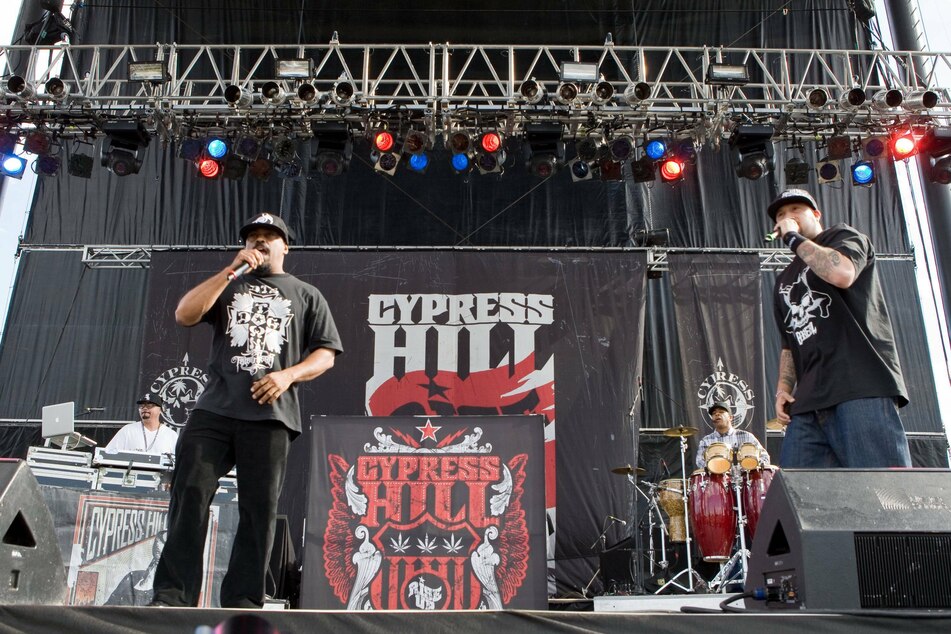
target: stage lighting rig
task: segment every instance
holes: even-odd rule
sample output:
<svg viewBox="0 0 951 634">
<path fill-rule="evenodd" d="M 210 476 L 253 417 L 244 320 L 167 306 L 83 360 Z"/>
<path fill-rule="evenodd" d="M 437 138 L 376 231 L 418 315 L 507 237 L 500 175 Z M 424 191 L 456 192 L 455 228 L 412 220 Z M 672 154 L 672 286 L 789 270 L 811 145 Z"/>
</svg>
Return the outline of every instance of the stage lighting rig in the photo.
<svg viewBox="0 0 951 634">
<path fill-rule="evenodd" d="M 287 100 L 287 95 L 278 83 L 273 81 L 270 81 L 263 84 L 260 91 L 262 102 L 269 105 L 276 106 L 282 105 Z"/>
<path fill-rule="evenodd" d="M 148 146 L 151 138 L 140 121 L 111 121 L 103 124 L 102 129 L 107 138 L 102 143 L 100 160 L 102 165 L 120 177 L 138 173 L 142 164 L 142 160 L 139 156 L 142 149 Z"/>
<path fill-rule="evenodd" d="M 300 80 L 313 78 L 314 74 L 314 64 L 312 59 L 279 59 L 275 60 L 275 77 L 279 79 L 285 79 Z"/>
<path fill-rule="evenodd" d="M 299 101 L 306 105 L 314 105 L 319 103 L 323 97 L 314 84 L 309 82 L 303 82 L 298 86 L 296 94 Z"/>
<path fill-rule="evenodd" d="M 36 87 L 30 82 L 20 75 L 12 75 L 7 81 L 7 91 L 21 100 L 26 101 L 33 99 L 36 95 Z"/>
<path fill-rule="evenodd" d="M 274 169 L 274 164 L 268 159 L 264 157 L 259 157 L 251 162 L 249 166 L 249 173 L 257 180 L 265 182 L 271 177 Z"/>
<path fill-rule="evenodd" d="M 529 169 L 532 174 L 541 178 L 547 178 L 551 176 L 563 165 L 564 157 L 563 126 L 559 123 L 534 123 L 526 125 L 524 135 L 526 155 Z"/>
<path fill-rule="evenodd" d="M 232 150 L 235 155 L 247 161 L 252 161 L 259 157 L 262 147 L 262 140 L 254 135 L 248 134 L 242 134 L 236 139 Z"/>
<path fill-rule="evenodd" d="M 555 96 L 555 101 L 560 104 L 565 105 L 570 105 L 577 102 L 579 97 L 580 91 L 578 85 L 573 82 L 561 82 L 558 87 Z"/>
<path fill-rule="evenodd" d="M 919 149 L 918 144 L 918 138 L 912 130 L 894 132 L 889 141 L 889 147 L 892 158 L 896 161 L 908 159 L 917 154 Z"/>
<path fill-rule="evenodd" d="M 355 86 L 350 80 L 341 77 L 333 86 L 330 92 L 331 99 L 337 106 L 342 107 L 350 106 L 356 101 L 357 93 Z"/>
<path fill-rule="evenodd" d="M 922 152 L 927 158 L 925 171 L 930 181 L 937 184 L 946 185 L 951 184 L 951 128 L 933 128 L 927 132 L 922 141 Z"/>
<path fill-rule="evenodd" d="M 572 181 L 575 182 L 591 180 L 593 176 L 593 170 L 591 164 L 583 160 L 579 157 L 576 157 L 567 163 Z"/>
<path fill-rule="evenodd" d="M 333 122 L 315 123 L 312 128 L 316 142 L 316 151 L 311 171 L 327 177 L 338 176 L 348 169 L 352 156 L 352 138 L 348 127 L 345 123 Z"/>
<path fill-rule="evenodd" d="M 819 184 L 826 184 L 841 181 L 841 170 L 839 160 L 833 159 L 826 157 L 817 162 L 816 166 L 816 170 Z"/>
<path fill-rule="evenodd" d="M 273 162 L 279 165 L 283 164 L 287 164 L 293 161 L 297 155 L 296 145 L 292 139 L 286 136 L 280 136 L 271 141 L 271 155 Z"/>
<path fill-rule="evenodd" d="M 730 64 L 722 63 L 712 63 L 708 66 L 705 78 L 705 84 L 713 86 L 743 86 L 749 83 L 749 75 L 748 70 L 745 65 Z"/>
<path fill-rule="evenodd" d="M 23 40 L 27 44 L 31 45 L 48 46 L 70 39 L 74 36 L 74 29 L 71 22 L 62 14 L 63 2 L 58 0 L 41 0 L 40 4 L 44 11 L 39 20 L 26 25 Z"/>
<path fill-rule="evenodd" d="M 594 85 L 591 98 L 593 105 L 606 105 L 613 99 L 615 91 L 614 87 L 609 81 L 601 80 Z"/>
<path fill-rule="evenodd" d="M 44 89 L 46 97 L 55 102 L 60 103 L 64 102 L 68 99 L 70 91 L 69 85 L 65 83 L 62 79 L 55 77 L 46 82 Z"/>
<path fill-rule="evenodd" d="M 937 106 L 939 99 L 937 92 L 927 89 L 913 90 L 902 102 L 902 106 L 905 110 L 912 111 L 929 110 Z"/>
<path fill-rule="evenodd" d="M 248 163 L 237 156 L 233 154 L 227 157 L 221 164 L 221 173 L 224 178 L 232 180 L 240 180 L 244 178 L 248 170 Z"/>
<path fill-rule="evenodd" d="M 502 133 L 497 130 L 488 130 L 480 135 L 476 150 L 476 154 L 474 160 L 475 165 L 481 174 L 500 173 L 504 172 L 504 163 L 506 159 L 506 154 L 503 147 L 504 141 Z"/>
<path fill-rule="evenodd" d="M 729 145 L 737 151 L 738 157 L 736 172 L 739 177 L 751 180 L 757 180 L 772 170 L 773 145 L 771 141 L 774 131 L 772 126 L 760 124 L 737 125 L 730 138 Z"/>
<path fill-rule="evenodd" d="M 873 160 L 881 158 L 886 155 L 888 147 L 888 141 L 887 137 L 881 136 L 872 136 L 861 140 L 863 157 L 867 160 Z"/>
<path fill-rule="evenodd" d="M 623 100 L 630 106 L 636 106 L 648 100 L 651 95 L 651 89 L 650 85 L 644 82 L 639 82 L 628 85 L 623 94 Z"/>
<path fill-rule="evenodd" d="M 0 175 L 6 176 L 16 179 L 21 179 L 25 171 L 28 161 L 20 156 L 11 154 L 4 154 L 0 156 Z"/>
<path fill-rule="evenodd" d="M 623 162 L 628 160 L 633 156 L 634 150 L 634 139 L 628 135 L 621 135 L 609 140 L 608 145 L 611 157 L 616 161 Z"/>
<path fill-rule="evenodd" d="M 682 160 L 675 156 L 665 159 L 660 163 L 659 172 L 663 181 L 667 183 L 671 183 L 683 180 L 684 176 L 685 165 Z"/>
<path fill-rule="evenodd" d="M 200 158 L 204 148 L 204 140 L 194 137 L 187 137 L 180 140 L 178 147 L 178 157 L 188 161 L 195 162 Z"/>
<path fill-rule="evenodd" d="M 546 96 L 546 91 L 543 85 L 533 78 L 525 81 L 520 85 L 519 92 L 521 98 L 527 105 L 536 105 L 542 102 Z"/>
<path fill-rule="evenodd" d="M 786 161 L 784 169 L 786 185 L 804 185 L 808 184 L 809 178 L 809 174 L 811 170 L 810 165 L 800 158 L 794 157 Z"/>
<path fill-rule="evenodd" d="M 866 94 L 864 90 L 856 87 L 844 92 L 840 97 L 839 104 L 842 109 L 850 111 L 854 111 L 865 104 L 866 100 Z"/>
<path fill-rule="evenodd" d="M 231 107 L 246 109 L 251 107 L 253 103 L 253 93 L 246 88 L 235 84 L 233 84 L 226 87 L 224 94 L 224 98 Z"/>
<path fill-rule="evenodd" d="M 806 103 L 808 109 L 817 110 L 824 108 L 827 104 L 829 100 L 829 95 L 823 88 L 814 88 L 808 93 Z"/>
<path fill-rule="evenodd" d="M 164 61 L 158 60 L 152 61 L 129 62 L 127 66 L 129 80 L 157 85 L 164 84 L 170 80 L 170 75 Z"/>
<path fill-rule="evenodd" d="M 644 151 L 646 156 L 653 161 L 659 161 L 667 155 L 668 149 L 667 143 L 661 139 L 653 139 L 644 143 Z"/>
<path fill-rule="evenodd" d="M 67 165 L 67 171 L 69 175 L 87 179 L 91 178 L 92 171 L 94 163 L 93 157 L 82 153 L 75 153 L 70 156 Z"/>
<path fill-rule="evenodd" d="M 637 183 L 652 182 L 656 180 L 656 162 L 647 155 L 631 162 L 631 170 L 633 182 Z"/>
<path fill-rule="evenodd" d="M 37 129 L 26 134 L 24 141 L 24 151 L 38 156 L 44 156 L 50 154 L 53 148 L 53 143 L 54 139 L 52 133 L 45 130 Z"/>
<path fill-rule="evenodd" d="M 851 176 L 853 185 L 858 186 L 870 186 L 876 182 L 875 166 L 869 161 L 859 161 L 851 166 Z"/>
<path fill-rule="evenodd" d="M 403 154 L 416 155 L 422 155 L 430 146 L 429 140 L 426 134 L 423 130 L 411 129 L 405 133 L 402 148 Z"/>
<path fill-rule="evenodd" d="M 575 145 L 576 154 L 581 160 L 589 163 L 595 161 L 598 157 L 604 142 L 604 135 L 600 132 L 590 132 L 576 142 Z"/>
<path fill-rule="evenodd" d="M 884 89 L 876 92 L 872 98 L 872 105 L 876 110 L 883 111 L 892 110 L 899 107 L 903 103 L 904 97 L 902 91 L 895 89 Z"/>
<path fill-rule="evenodd" d="M 851 139 L 846 135 L 836 135 L 828 138 L 827 143 L 827 150 L 828 158 L 835 160 L 850 158 L 852 155 L 852 146 Z"/>
</svg>

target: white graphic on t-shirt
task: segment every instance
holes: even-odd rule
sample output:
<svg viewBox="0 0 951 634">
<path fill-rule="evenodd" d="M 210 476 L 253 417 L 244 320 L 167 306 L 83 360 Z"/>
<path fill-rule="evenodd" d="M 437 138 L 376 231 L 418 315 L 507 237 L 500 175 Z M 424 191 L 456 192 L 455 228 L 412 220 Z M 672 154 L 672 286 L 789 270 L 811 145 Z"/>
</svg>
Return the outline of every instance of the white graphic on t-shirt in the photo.
<svg viewBox="0 0 951 634">
<path fill-rule="evenodd" d="M 828 317 L 831 297 L 827 294 L 812 290 L 807 281 L 808 269 L 804 269 L 794 284 L 788 285 L 781 285 L 779 291 L 789 309 L 786 313 L 784 320 L 787 332 L 794 335 L 799 345 L 818 332 L 815 319 Z"/>
<path fill-rule="evenodd" d="M 231 347 L 236 348 L 245 347 L 244 351 L 232 357 L 232 361 L 239 370 L 244 370 L 252 374 L 259 370 L 268 370 L 273 367 L 275 355 L 279 355 L 286 340 L 287 328 L 293 317 L 291 310 L 291 302 L 280 295 L 277 289 L 264 285 L 252 285 L 247 293 L 236 293 L 228 310 L 228 324 L 227 331 L 231 338 Z"/>
</svg>

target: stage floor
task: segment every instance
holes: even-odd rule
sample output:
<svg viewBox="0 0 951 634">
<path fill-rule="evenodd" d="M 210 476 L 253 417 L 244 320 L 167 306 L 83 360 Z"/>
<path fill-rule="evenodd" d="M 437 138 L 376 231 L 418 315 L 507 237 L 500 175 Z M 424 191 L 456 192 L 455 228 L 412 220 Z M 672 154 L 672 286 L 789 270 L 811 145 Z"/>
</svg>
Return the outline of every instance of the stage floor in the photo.
<svg viewBox="0 0 951 634">
<path fill-rule="evenodd" d="M 706 634 L 756 632 L 800 634 L 805 630 L 811 634 L 854 632 L 892 634 L 897 631 L 946 633 L 951 631 L 951 612 L 930 618 L 913 618 L 907 613 L 896 612 L 891 615 L 788 613 L 717 613 L 520 611 L 478 612 L 342 612 L 291 610 L 287 611 L 254 611 L 284 634 L 319 632 L 410 632 L 414 634 L 486 632 L 616 632 L 647 631 L 659 633 L 691 633 L 702 631 Z M 65 632 L 107 634 L 157 633 L 190 634 L 200 625 L 213 626 L 243 611 L 218 609 L 27 606 L 0 606 L 0 633 L 59 634 Z"/>
</svg>

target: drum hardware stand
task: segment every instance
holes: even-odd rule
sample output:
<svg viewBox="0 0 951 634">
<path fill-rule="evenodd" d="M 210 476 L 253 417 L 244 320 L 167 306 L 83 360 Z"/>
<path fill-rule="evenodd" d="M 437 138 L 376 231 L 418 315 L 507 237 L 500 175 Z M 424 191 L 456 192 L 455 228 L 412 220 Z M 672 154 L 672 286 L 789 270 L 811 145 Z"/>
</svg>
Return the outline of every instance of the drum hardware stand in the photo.
<svg viewBox="0 0 951 634">
<path fill-rule="evenodd" d="M 739 539 L 739 546 L 737 550 L 729 560 L 721 565 L 720 571 L 711 581 L 709 585 L 711 590 L 724 592 L 728 583 L 736 583 L 745 584 L 748 571 L 748 560 L 750 553 L 746 546 L 745 531 L 747 524 L 746 514 L 743 507 L 741 491 L 745 480 L 736 476 L 743 474 L 738 465 L 734 463 L 731 470 L 731 475 L 733 479 L 732 488 L 734 489 Z M 734 570 L 738 560 L 741 566 L 741 576 L 737 578 L 729 573 Z"/>
<path fill-rule="evenodd" d="M 668 562 L 666 558 L 666 542 L 667 528 L 657 502 L 655 493 L 658 485 L 649 482 L 645 482 L 649 487 L 649 495 L 640 490 L 635 483 L 636 491 L 648 501 L 648 521 L 649 525 L 648 542 L 648 550 L 650 566 L 650 576 L 653 578 L 659 568 L 665 572 L 668 568 Z M 660 543 L 660 559 L 655 559 L 656 551 L 654 547 L 654 527 L 659 525 Z M 655 511 L 657 515 L 657 522 L 655 525 L 654 516 Z"/>
<path fill-rule="evenodd" d="M 684 431 L 678 434 L 680 439 L 680 453 L 682 472 L 682 501 L 685 519 L 687 567 L 675 575 L 653 594 L 659 594 L 671 585 L 691 593 L 695 591 L 694 580 L 696 579 L 698 588 L 703 588 L 706 584 L 697 571 L 693 569 L 691 549 L 692 543 L 688 504 L 688 486 L 685 457 L 687 448 L 687 437 L 693 433 Z M 687 576 L 687 587 L 677 583 L 677 579 L 686 573 Z"/>
</svg>

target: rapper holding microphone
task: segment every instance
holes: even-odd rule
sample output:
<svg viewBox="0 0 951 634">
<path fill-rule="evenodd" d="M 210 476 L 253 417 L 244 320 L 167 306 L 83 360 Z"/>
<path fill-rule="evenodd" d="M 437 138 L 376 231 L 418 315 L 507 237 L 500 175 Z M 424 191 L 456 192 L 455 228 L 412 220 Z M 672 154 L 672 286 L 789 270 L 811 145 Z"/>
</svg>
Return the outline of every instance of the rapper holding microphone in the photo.
<svg viewBox="0 0 951 634">
<path fill-rule="evenodd" d="M 227 572 L 221 584 L 220 606 L 235 608 L 256 608 L 264 604 L 265 578 L 274 534 L 278 498 L 282 487 L 290 442 L 302 432 L 296 384 L 314 379 L 330 369 L 342 347 L 333 318 L 321 292 L 284 271 L 283 264 L 289 249 L 289 232 L 281 217 L 264 212 L 247 221 L 239 231 L 245 247 L 235 255 L 230 265 L 186 292 L 174 312 L 178 325 L 188 327 L 204 322 L 212 327 L 213 340 L 208 366 L 209 381 L 179 436 L 170 500 L 167 541 L 154 576 L 154 606 L 196 606 L 203 579 L 203 549 L 208 528 L 209 508 L 219 481 L 233 467 L 237 468 L 239 521 Z"/>
<path fill-rule="evenodd" d="M 786 190 L 770 204 L 766 212 L 775 223 L 774 232 L 796 256 L 778 276 L 774 292 L 774 314 L 782 339 L 775 404 L 777 418 L 787 427 L 779 464 L 785 468 L 874 468 L 911 466 L 908 444 L 898 412 L 908 401 L 890 321 L 877 272 L 875 251 L 868 237 L 845 223 L 823 229 L 821 212 L 811 193 L 801 189 Z"/>
</svg>

